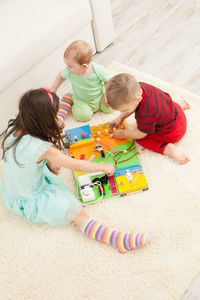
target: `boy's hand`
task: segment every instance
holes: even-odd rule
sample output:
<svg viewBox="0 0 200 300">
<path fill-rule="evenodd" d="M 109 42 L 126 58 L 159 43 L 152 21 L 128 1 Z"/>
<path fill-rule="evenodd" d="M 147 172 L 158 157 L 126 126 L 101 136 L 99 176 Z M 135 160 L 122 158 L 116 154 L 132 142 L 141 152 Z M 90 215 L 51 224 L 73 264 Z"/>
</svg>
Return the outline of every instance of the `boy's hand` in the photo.
<svg viewBox="0 0 200 300">
<path fill-rule="evenodd" d="M 127 137 L 126 134 L 126 130 L 122 129 L 117 129 L 113 128 L 113 137 L 117 138 L 118 139 L 122 139 Z"/>
<path fill-rule="evenodd" d="M 108 176 L 114 175 L 113 174 L 115 170 L 114 166 L 110 163 L 106 163 L 105 165 L 104 163 L 104 171 L 106 175 L 107 173 L 107 177 Z"/>
<path fill-rule="evenodd" d="M 123 119 L 121 115 L 115 119 L 114 120 L 110 122 L 110 127 L 116 127 L 121 124 L 122 124 L 124 119 Z"/>
</svg>

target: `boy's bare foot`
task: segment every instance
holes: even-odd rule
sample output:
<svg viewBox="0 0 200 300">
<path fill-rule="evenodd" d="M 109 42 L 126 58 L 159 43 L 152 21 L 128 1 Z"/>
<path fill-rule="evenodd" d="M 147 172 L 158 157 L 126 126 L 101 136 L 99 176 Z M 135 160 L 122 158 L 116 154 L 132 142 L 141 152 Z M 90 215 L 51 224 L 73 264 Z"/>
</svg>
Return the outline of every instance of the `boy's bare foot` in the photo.
<svg viewBox="0 0 200 300">
<path fill-rule="evenodd" d="M 177 146 L 171 143 L 168 143 L 164 150 L 164 155 L 170 156 L 172 158 L 176 160 L 179 164 L 184 164 L 191 160 L 183 153 L 177 148 Z"/>
<path fill-rule="evenodd" d="M 179 104 L 183 110 L 186 110 L 191 108 L 191 107 L 187 101 L 183 99 L 179 102 Z"/>
</svg>

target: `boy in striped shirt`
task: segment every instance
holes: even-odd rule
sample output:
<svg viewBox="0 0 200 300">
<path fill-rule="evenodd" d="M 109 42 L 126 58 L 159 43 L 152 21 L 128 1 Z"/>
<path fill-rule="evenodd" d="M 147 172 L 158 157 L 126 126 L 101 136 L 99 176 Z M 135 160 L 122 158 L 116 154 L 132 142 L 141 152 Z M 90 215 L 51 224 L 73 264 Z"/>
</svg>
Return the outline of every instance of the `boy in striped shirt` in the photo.
<svg viewBox="0 0 200 300">
<path fill-rule="evenodd" d="M 178 142 L 185 134 L 187 124 L 185 115 L 183 110 L 191 108 L 190 106 L 184 99 L 181 104 L 179 104 L 173 101 L 169 94 L 149 84 L 142 82 L 138 83 L 132 75 L 125 73 L 121 73 L 111 78 L 108 82 L 106 88 L 106 97 L 107 105 L 121 112 L 120 116 L 112 121 L 110 125 L 114 126 L 114 137 L 121 139 L 124 138 L 131 138 L 136 139 L 137 142 L 144 147 L 155 152 L 170 156 L 171 157 L 181 164 L 188 163 L 189 159 L 184 153 L 180 151 L 174 143 Z M 115 129 L 116 126 L 123 122 L 124 119 L 135 112 L 137 127 L 133 130 Z"/>
</svg>

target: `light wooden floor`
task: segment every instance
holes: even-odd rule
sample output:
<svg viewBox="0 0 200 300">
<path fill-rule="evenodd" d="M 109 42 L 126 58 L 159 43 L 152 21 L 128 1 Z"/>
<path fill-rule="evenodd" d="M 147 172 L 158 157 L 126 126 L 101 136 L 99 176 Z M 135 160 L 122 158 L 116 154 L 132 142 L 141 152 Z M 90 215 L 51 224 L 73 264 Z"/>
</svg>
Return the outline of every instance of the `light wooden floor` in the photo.
<svg viewBox="0 0 200 300">
<path fill-rule="evenodd" d="M 200 0 L 168 0 L 164 1 L 156 0 L 111 0 L 113 18 L 115 29 L 115 41 L 102 53 L 95 55 L 94 60 L 104 65 L 108 65 L 113 61 L 117 61 L 138 69 L 142 71 L 153 75 L 158 78 L 172 83 L 190 91 L 200 95 Z M 200 300 L 200 275 L 199 274 L 186 292 L 182 300 Z"/>
<path fill-rule="evenodd" d="M 95 61 L 107 65 L 114 60 L 128 65 L 166 81 L 171 82 L 183 88 L 191 91 L 200 94 L 200 0 L 168 0 L 164 1 L 156 0 L 111 0 L 112 11 L 115 29 L 115 38 L 114 43 L 107 48 L 104 52 L 95 56 Z"/>
</svg>

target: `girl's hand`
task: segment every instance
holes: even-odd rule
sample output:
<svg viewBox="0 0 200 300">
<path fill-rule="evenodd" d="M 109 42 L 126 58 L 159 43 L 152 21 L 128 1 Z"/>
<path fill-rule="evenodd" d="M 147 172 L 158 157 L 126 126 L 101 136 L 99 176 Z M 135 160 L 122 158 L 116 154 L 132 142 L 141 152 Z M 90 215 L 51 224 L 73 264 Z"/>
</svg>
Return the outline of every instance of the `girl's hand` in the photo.
<svg viewBox="0 0 200 300">
<path fill-rule="evenodd" d="M 122 124 L 124 119 L 123 119 L 121 115 L 115 119 L 114 120 L 110 122 L 110 127 L 116 127 L 121 124 Z"/>
<path fill-rule="evenodd" d="M 107 174 L 109 176 L 113 174 L 114 172 L 114 167 L 111 163 L 106 164 L 102 164 L 93 162 L 91 162 L 84 160 L 75 159 L 70 157 L 63 153 L 59 150 L 53 146 L 48 150 L 35 162 L 38 163 L 44 159 L 46 159 L 50 168 L 54 173 L 58 174 L 59 169 L 62 167 L 70 169 L 78 172 L 85 173 L 103 172 Z"/>
<path fill-rule="evenodd" d="M 106 174 L 108 175 L 106 176 L 112 176 L 115 170 L 114 166 L 110 163 L 106 163 L 105 165 L 104 163 L 104 171 L 102 171 Z"/>
<path fill-rule="evenodd" d="M 116 137 L 114 138 L 120 139 L 127 138 L 127 134 L 126 136 L 127 131 L 123 129 L 115 129 L 114 127 L 113 132 L 113 137 Z"/>
</svg>

